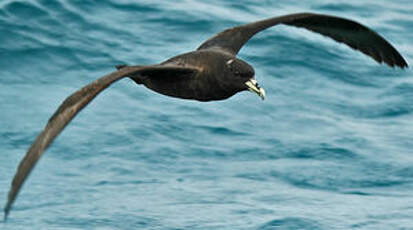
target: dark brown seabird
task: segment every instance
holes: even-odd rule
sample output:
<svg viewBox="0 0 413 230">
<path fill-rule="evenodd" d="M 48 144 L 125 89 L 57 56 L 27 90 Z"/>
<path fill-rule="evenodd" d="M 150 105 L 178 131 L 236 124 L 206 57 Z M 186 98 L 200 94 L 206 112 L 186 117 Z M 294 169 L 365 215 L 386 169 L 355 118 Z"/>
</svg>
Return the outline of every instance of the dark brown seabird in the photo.
<svg viewBox="0 0 413 230">
<path fill-rule="evenodd" d="M 223 100 L 228 98 L 241 91 L 248 90 L 257 94 L 264 100 L 266 92 L 258 84 L 254 77 L 254 69 L 246 62 L 236 57 L 237 53 L 248 40 L 257 33 L 270 27 L 281 24 L 304 28 L 321 34 L 343 43 L 371 57 L 379 63 L 383 62 L 392 67 L 398 66 L 402 69 L 408 67 L 407 63 L 395 48 L 377 33 L 354 21 L 334 16 L 310 13 L 299 13 L 275 17 L 227 29 L 221 32 L 204 42 L 197 50 L 179 55 L 159 64 L 146 66 L 117 66 L 118 70 L 100 78 L 85 86 L 68 97 L 60 106 L 49 120 L 46 126 L 33 143 L 20 163 L 11 185 L 7 203 L 4 209 L 6 221 L 9 212 L 18 194 L 21 187 L 35 165 L 46 149 L 63 129 L 74 117 L 82 109 L 102 91 L 115 82 L 127 76 L 138 84 L 142 84 L 148 88 L 161 94 L 184 99 L 192 99 L 200 101 Z"/>
</svg>

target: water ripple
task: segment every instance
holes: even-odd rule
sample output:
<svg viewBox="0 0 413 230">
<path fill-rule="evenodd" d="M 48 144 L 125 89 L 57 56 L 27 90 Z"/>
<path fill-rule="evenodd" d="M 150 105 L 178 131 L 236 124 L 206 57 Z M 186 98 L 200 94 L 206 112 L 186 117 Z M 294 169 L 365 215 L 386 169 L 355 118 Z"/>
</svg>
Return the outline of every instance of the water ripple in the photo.
<svg viewBox="0 0 413 230">
<path fill-rule="evenodd" d="M 278 219 L 272 220 L 256 229 L 259 230 L 263 230 L 284 229 L 289 230 L 300 229 L 306 230 L 308 229 L 315 230 L 319 230 L 323 229 L 320 224 L 316 221 L 310 219 L 294 217 L 287 217 L 289 218 Z"/>
<path fill-rule="evenodd" d="M 302 29 L 279 26 L 258 34 L 241 50 L 239 57 L 254 65 L 259 83 L 267 90 L 268 99 L 263 102 L 248 92 L 241 93 L 225 101 L 205 103 L 174 99 L 154 93 L 126 79 L 112 86 L 82 111 L 56 140 L 33 171 L 14 208 L 6 229 L 221 229 L 409 229 L 412 225 L 413 182 L 412 135 L 413 93 L 412 70 L 392 69 L 329 39 Z M 366 2 L 349 0 L 344 3 L 317 1 L 234 1 L 218 0 L 136 1 L 2 0 L 0 4 L 0 136 L 1 201 L 3 205 L 14 171 L 27 148 L 61 101 L 70 93 L 87 83 L 113 70 L 116 64 L 149 64 L 158 63 L 171 56 L 194 49 L 204 40 L 227 27 L 283 14 L 310 11 L 347 17 L 368 25 L 389 40 L 411 64 L 413 59 L 411 5 L 409 0 Z"/>
</svg>

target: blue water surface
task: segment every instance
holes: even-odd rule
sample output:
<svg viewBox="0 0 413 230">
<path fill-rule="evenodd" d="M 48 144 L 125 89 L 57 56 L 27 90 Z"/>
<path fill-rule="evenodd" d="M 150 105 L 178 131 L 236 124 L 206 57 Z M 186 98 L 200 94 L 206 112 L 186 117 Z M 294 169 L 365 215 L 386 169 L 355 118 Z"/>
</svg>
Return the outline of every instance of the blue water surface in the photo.
<svg viewBox="0 0 413 230">
<path fill-rule="evenodd" d="M 259 83 L 267 90 L 267 100 L 263 101 L 247 91 L 224 101 L 206 103 L 177 99 L 157 94 L 127 79 L 120 81 L 104 92 L 73 120 L 42 158 L 20 193 L 7 223 L 0 223 L 0 229 L 212 229 L 245 230 L 299 229 L 413 229 L 413 73 L 411 68 L 406 70 L 392 69 L 329 39 L 302 29 L 278 26 L 256 35 L 241 51 L 239 57 L 254 65 Z M 350 18 L 369 26 L 389 40 L 403 55 L 408 63 L 413 64 L 413 5 L 411 0 L 344 1 L 312 1 L 192 0 L 160 1 L 104 0 L 94 1 L 72 0 L 1 0 L 0 8 L 0 205 L 5 204 L 8 190 L 17 166 L 29 146 L 61 102 L 72 92 L 99 77 L 114 70 L 114 65 L 126 63 L 141 65 L 158 63 L 172 56 L 195 49 L 204 40 L 225 28 L 269 17 L 306 11 L 330 14 Z"/>
</svg>

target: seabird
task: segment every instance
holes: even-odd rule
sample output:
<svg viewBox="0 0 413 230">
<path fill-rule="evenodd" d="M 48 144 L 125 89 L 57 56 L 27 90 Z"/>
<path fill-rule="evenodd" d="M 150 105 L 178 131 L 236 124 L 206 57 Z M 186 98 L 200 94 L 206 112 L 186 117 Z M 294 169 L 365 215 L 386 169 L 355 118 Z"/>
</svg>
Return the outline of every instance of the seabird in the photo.
<svg viewBox="0 0 413 230">
<path fill-rule="evenodd" d="M 49 120 L 46 126 L 33 143 L 20 163 L 11 185 L 6 206 L 4 210 L 6 220 L 9 212 L 24 182 L 39 159 L 47 148 L 64 128 L 76 115 L 80 111 L 101 92 L 113 83 L 123 78 L 128 77 L 137 83 L 143 85 L 152 90 L 161 94 L 184 99 L 191 99 L 201 101 L 224 100 L 239 92 L 247 90 L 255 93 L 264 100 L 266 92 L 258 84 L 254 77 L 254 71 L 253 67 L 236 56 L 239 51 L 248 40 L 257 33 L 270 27 L 282 24 L 306 29 L 329 37 L 371 57 L 379 63 L 383 62 L 390 66 L 404 68 L 408 67 L 407 63 L 395 48 L 377 33 L 363 25 L 351 20 L 334 16 L 310 13 L 297 13 L 263 20 L 230 28 L 223 31 L 210 38 L 199 46 L 196 50 L 173 57 L 159 64 L 144 66 L 129 66 L 125 65 L 117 66 L 118 70 L 102 77 L 85 86 L 66 98 Z"/>
</svg>

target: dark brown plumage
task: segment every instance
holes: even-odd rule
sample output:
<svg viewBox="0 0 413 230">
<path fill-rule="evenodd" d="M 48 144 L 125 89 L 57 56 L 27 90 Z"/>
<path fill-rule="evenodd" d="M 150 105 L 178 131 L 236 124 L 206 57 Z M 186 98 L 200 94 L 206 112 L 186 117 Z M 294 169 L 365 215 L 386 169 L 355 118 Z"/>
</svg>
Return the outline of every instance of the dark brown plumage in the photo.
<svg viewBox="0 0 413 230">
<path fill-rule="evenodd" d="M 267 28 L 280 24 L 290 25 L 307 29 L 322 34 L 362 52 L 380 63 L 384 62 L 390 66 L 404 68 L 408 66 L 406 62 L 394 47 L 374 31 L 354 21 L 333 16 L 308 13 L 302 13 L 276 17 L 251 23 L 224 30 L 206 41 L 195 51 L 176 56 L 158 65 L 146 66 L 119 66 L 117 71 L 100 78 L 77 91 L 66 99 L 52 116 L 44 129 L 38 136 L 25 155 L 18 168 L 10 189 L 7 203 L 4 210 L 6 219 L 20 189 L 30 172 L 44 152 L 56 137 L 73 118 L 83 108 L 96 96 L 114 82 L 128 76 L 138 84 L 143 84 L 148 88 L 165 95 L 186 99 L 192 99 L 201 101 L 220 100 L 228 98 L 241 91 L 248 90 L 256 93 L 264 99 L 265 91 L 259 87 L 254 78 L 254 70 L 250 65 L 236 57 L 237 53 L 248 40 L 257 33 Z"/>
</svg>

